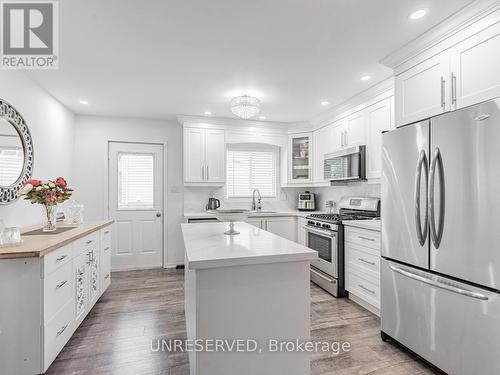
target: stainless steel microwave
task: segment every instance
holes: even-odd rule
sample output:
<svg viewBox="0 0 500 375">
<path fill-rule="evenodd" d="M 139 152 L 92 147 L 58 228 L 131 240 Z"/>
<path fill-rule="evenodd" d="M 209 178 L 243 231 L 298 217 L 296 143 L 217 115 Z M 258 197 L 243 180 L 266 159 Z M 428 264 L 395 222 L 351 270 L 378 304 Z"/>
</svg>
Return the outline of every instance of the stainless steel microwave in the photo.
<svg viewBox="0 0 500 375">
<path fill-rule="evenodd" d="M 346 182 L 357 181 L 366 179 L 366 146 L 362 145 L 347 148 L 339 151 L 324 155 L 324 179 L 333 182 Z"/>
</svg>

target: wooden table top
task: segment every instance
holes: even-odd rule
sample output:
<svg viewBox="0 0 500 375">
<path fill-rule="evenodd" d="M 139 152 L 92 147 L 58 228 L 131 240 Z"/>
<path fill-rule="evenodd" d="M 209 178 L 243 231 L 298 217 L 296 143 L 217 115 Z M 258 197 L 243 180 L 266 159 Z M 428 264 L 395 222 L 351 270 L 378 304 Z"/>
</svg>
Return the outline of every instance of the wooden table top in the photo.
<svg viewBox="0 0 500 375">
<path fill-rule="evenodd" d="M 56 234 L 26 235 L 22 235 L 23 242 L 18 246 L 0 247 L 0 259 L 13 259 L 20 258 L 41 257 L 65 245 L 78 239 L 112 224 L 114 220 L 103 220 L 101 221 L 91 221 L 78 225 L 72 225 L 60 223 L 56 224 L 58 228 L 69 227 L 75 228 Z M 41 228 L 43 226 L 38 225 L 20 229 L 22 234 Z"/>
</svg>

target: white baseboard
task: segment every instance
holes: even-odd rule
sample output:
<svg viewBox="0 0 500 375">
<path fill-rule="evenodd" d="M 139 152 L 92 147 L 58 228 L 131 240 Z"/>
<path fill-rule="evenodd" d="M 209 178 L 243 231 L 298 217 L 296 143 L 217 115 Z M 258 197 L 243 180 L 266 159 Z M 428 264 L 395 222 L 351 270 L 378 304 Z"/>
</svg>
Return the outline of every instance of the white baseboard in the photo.
<svg viewBox="0 0 500 375">
<path fill-rule="evenodd" d="M 361 306 L 372 313 L 380 317 L 380 309 L 370 304 L 362 299 L 351 293 L 349 293 L 349 299 Z"/>
</svg>

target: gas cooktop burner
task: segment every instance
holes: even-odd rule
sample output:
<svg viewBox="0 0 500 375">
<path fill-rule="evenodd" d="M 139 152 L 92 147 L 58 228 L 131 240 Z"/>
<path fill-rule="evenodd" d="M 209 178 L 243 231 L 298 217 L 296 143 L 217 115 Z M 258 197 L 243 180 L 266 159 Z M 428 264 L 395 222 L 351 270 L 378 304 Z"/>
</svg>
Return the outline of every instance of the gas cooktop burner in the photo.
<svg viewBox="0 0 500 375">
<path fill-rule="evenodd" d="M 309 219 L 315 219 L 321 221 L 329 222 L 334 223 L 339 223 L 346 220 L 362 220 L 371 219 L 375 218 L 373 216 L 369 216 L 353 214 L 344 214 L 340 213 L 342 214 L 312 214 L 306 217 Z"/>
</svg>

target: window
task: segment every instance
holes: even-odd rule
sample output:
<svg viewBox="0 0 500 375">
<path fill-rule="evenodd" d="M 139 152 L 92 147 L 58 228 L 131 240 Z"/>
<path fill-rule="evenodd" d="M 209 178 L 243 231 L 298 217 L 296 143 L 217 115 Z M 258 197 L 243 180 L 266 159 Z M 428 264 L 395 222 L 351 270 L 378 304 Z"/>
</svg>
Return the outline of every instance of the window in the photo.
<svg viewBox="0 0 500 375">
<path fill-rule="evenodd" d="M 258 189 L 263 197 L 277 197 L 277 182 L 278 148 L 266 145 L 234 145 L 228 147 L 227 154 L 227 178 L 226 193 L 228 198 L 238 198 L 251 197 L 254 189 Z"/>
<path fill-rule="evenodd" d="M 4 147 L 0 147 L 0 186 L 9 186 L 15 183 L 19 177 L 23 169 L 24 157 L 24 153 L 22 149 Z"/>
<path fill-rule="evenodd" d="M 118 209 L 154 209 L 154 154 L 118 153 Z"/>
</svg>

